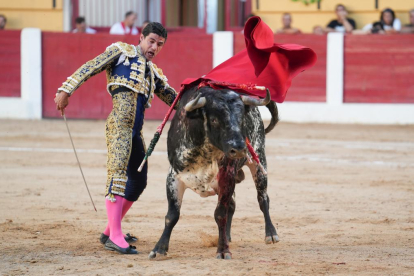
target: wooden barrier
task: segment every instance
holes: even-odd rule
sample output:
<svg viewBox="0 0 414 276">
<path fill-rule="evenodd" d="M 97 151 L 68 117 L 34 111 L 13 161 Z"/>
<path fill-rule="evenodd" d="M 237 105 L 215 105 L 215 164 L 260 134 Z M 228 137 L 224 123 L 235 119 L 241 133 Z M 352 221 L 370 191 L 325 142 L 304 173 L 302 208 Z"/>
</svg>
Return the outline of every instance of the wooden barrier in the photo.
<svg viewBox="0 0 414 276">
<path fill-rule="evenodd" d="M 414 35 L 379 35 L 353 36 L 349 35 L 345 36 L 344 55 L 344 103 L 414 103 L 414 80 L 413 76 L 414 68 Z"/>
<path fill-rule="evenodd" d="M 335 72 L 343 76 L 343 84 L 332 92 L 341 96 L 335 106 L 326 101 L 327 47 L 335 47 L 328 44 L 327 37 L 308 34 L 299 35 L 275 35 L 275 43 L 294 43 L 310 47 L 318 54 L 318 60 L 315 66 L 295 78 L 286 98 L 285 118 L 292 121 L 345 122 L 378 123 L 407 123 L 412 122 L 407 118 L 414 102 L 414 79 L 411 75 L 414 69 L 414 35 L 368 35 L 364 36 L 346 35 L 339 54 L 343 52 L 344 57 L 343 61 L 344 69 Z M 139 37 L 135 36 L 118 36 L 106 34 L 80 34 L 43 32 L 41 36 L 42 58 L 42 74 L 38 83 L 42 85 L 42 106 L 42 116 L 46 118 L 60 117 L 53 100 L 58 87 L 77 69 L 84 63 L 101 53 L 113 42 L 122 41 L 137 45 Z M 197 78 L 209 72 L 213 65 L 213 36 L 204 33 L 184 32 L 171 32 L 164 48 L 154 61 L 164 72 L 169 79 L 170 85 L 178 90 L 183 79 L 190 77 Z M 21 60 L 21 31 L 2 31 L 0 38 L 0 80 L 2 84 L 0 91 L 3 107 L 3 117 L 39 118 L 22 107 L 30 103 L 21 95 L 21 77 L 23 73 L 20 61 L 26 61 L 27 65 L 33 64 L 29 59 Z M 106 78 L 104 72 L 84 84 L 71 98 L 67 112 L 68 118 L 105 119 L 112 108 L 111 96 L 106 92 Z M 155 97 L 152 108 L 146 111 L 146 119 L 162 119 L 167 109 L 165 104 Z M 244 36 L 240 33 L 234 33 L 234 54 L 245 47 Z M 24 117 L 10 114 L 10 110 L 16 110 L 10 103 L 18 103 L 23 110 L 17 112 L 26 112 Z M 318 113 L 321 118 L 311 117 L 306 113 L 302 117 L 297 114 L 305 110 Z M 378 117 L 382 110 L 392 110 L 394 117 Z M 33 84 L 30 80 L 25 82 L 30 91 Z M 37 65 L 32 68 L 33 72 L 39 72 Z M 31 41 L 27 41 L 30 50 Z M 25 55 L 33 56 L 29 51 Z M 33 100 L 41 98 L 36 95 Z M 216 51 L 223 50 L 220 46 Z M 215 41 L 218 46 L 220 41 Z"/>
<path fill-rule="evenodd" d="M 20 40 L 21 31 L 6 31 L 2 30 L 4 31 L 0 31 L 0 59 L 1 63 L 0 70 L 0 81 L 1 85 L 0 90 L 0 97 L 20 97 L 21 93 L 21 67 L 20 48 L 21 38 Z"/>
</svg>

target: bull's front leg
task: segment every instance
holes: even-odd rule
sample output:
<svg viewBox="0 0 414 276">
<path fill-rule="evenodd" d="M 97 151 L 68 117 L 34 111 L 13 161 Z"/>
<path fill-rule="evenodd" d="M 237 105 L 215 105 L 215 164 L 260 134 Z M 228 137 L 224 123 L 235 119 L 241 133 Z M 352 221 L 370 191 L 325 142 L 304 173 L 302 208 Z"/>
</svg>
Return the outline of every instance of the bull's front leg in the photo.
<svg viewBox="0 0 414 276">
<path fill-rule="evenodd" d="M 168 210 L 167 214 L 165 217 L 165 227 L 161 237 L 156 245 L 149 255 L 149 259 L 153 259 L 156 258 L 157 254 L 166 256 L 169 249 L 169 244 L 172 231 L 174 227 L 178 221 L 180 216 L 180 210 L 182 202 L 183 195 L 185 190 L 184 184 L 180 181 L 178 181 L 174 172 L 171 167 L 169 173 L 167 177 L 166 190 L 167 188 Z"/>
<path fill-rule="evenodd" d="M 260 208 L 263 213 L 265 221 L 265 243 L 268 244 L 275 243 L 279 242 L 279 238 L 276 230 L 271 220 L 269 210 L 270 199 L 267 193 L 267 188 L 268 180 L 267 176 L 261 171 L 258 165 L 254 161 L 254 163 L 248 165 L 249 168 L 254 179 L 255 184 L 257 192 L 257 197 Z M 266 159 L 264 150 L 259 149 L 258 152 L 260 161 L 266 170 Z"/>
<path fill-rule="evenodd" d="M 219 170 L 218 185 L 218 203 L 215 212 L 215 219 L 218 226 L 219 234 L 217 252 L 216 259 L 231 259 L 232 255 L 229 249 L 229 243 L 228 238 L 226 234 L 228 217 L 229 213 L 229 207 L 232 200 L 232 196 L 234 192 L 235 186 L 235 162 L 231 161 L 227 161 Z"/>
</svg>

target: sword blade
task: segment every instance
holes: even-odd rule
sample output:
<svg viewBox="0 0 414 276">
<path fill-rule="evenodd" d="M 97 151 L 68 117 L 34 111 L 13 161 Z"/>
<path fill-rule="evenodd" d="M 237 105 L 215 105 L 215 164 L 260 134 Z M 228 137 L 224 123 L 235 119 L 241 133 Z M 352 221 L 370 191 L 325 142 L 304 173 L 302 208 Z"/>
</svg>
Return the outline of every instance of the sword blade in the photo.
<svg viewBox="0 0 414 276">
<path fill-rule="evenodd" d="M 95 206 L 94 202 L 91 195 L 85 178 L 83 173 L 79 159 L 73 141 L 69 128 L 65 114 L 63 113 L 62 115 L 64 119 L 66 126 L 70 139 L 72 145 L 77 161 L 79 168 L 83 178 L 84 182 L 86 188 L 92 204 L 95 211 L 97 212 L 97 210 Z"/>
</svg>

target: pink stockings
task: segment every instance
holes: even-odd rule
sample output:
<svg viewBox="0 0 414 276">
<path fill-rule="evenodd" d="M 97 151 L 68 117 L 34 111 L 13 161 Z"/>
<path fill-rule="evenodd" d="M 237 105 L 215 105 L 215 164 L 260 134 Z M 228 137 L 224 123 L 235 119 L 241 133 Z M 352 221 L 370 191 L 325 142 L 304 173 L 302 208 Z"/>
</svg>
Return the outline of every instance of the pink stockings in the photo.
<svg viewBox="0 0 414 276">
<path fill-rule="evenodd" d="M 115 195 L 116 202 L 112 202 L 108 200 L 105 200 L 106 204 L 107 213 L 108 219 L 108 224 L 106 228 L 103 233 L 109 236 L 110 240 L 120 247 L 125 248 L 129 246 L 129 245 L 125 240 L 124 236 L 121 229 L 121 221 L 130 208 L 134 202 L 126 200 L 120 196 Z"/>
</svg>

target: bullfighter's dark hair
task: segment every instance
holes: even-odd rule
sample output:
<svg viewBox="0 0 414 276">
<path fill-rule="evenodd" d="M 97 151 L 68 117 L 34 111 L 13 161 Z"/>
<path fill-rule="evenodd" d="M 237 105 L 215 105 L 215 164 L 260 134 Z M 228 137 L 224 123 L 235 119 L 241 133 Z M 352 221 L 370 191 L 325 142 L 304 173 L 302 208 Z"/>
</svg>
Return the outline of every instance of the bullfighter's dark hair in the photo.
<svg viewBox="0 0 414 276">
<path fill-rule="evenodd" d="M 388 8 L 384 9 L 381 13 L 380 17 L 380 21 L 381 21 L 383 25 L 387 25 L 383 19 L 383 16 L 385 12 L 387 12 L 391 13 L 392 17 L 391 27 L 393 25 L 395 18 L 396 18 L 395 13 L 392 9 Z"/>
<path fill-rule="evenodd" d="M 167 31 L 161 23 L 157 22 L 151 22 L 147 24 L 147 25 L 142 31 L 143 36 L 145 37 L 152 33 L 156 34 L 166 39 L 167 41 Z"/>
</svg>

